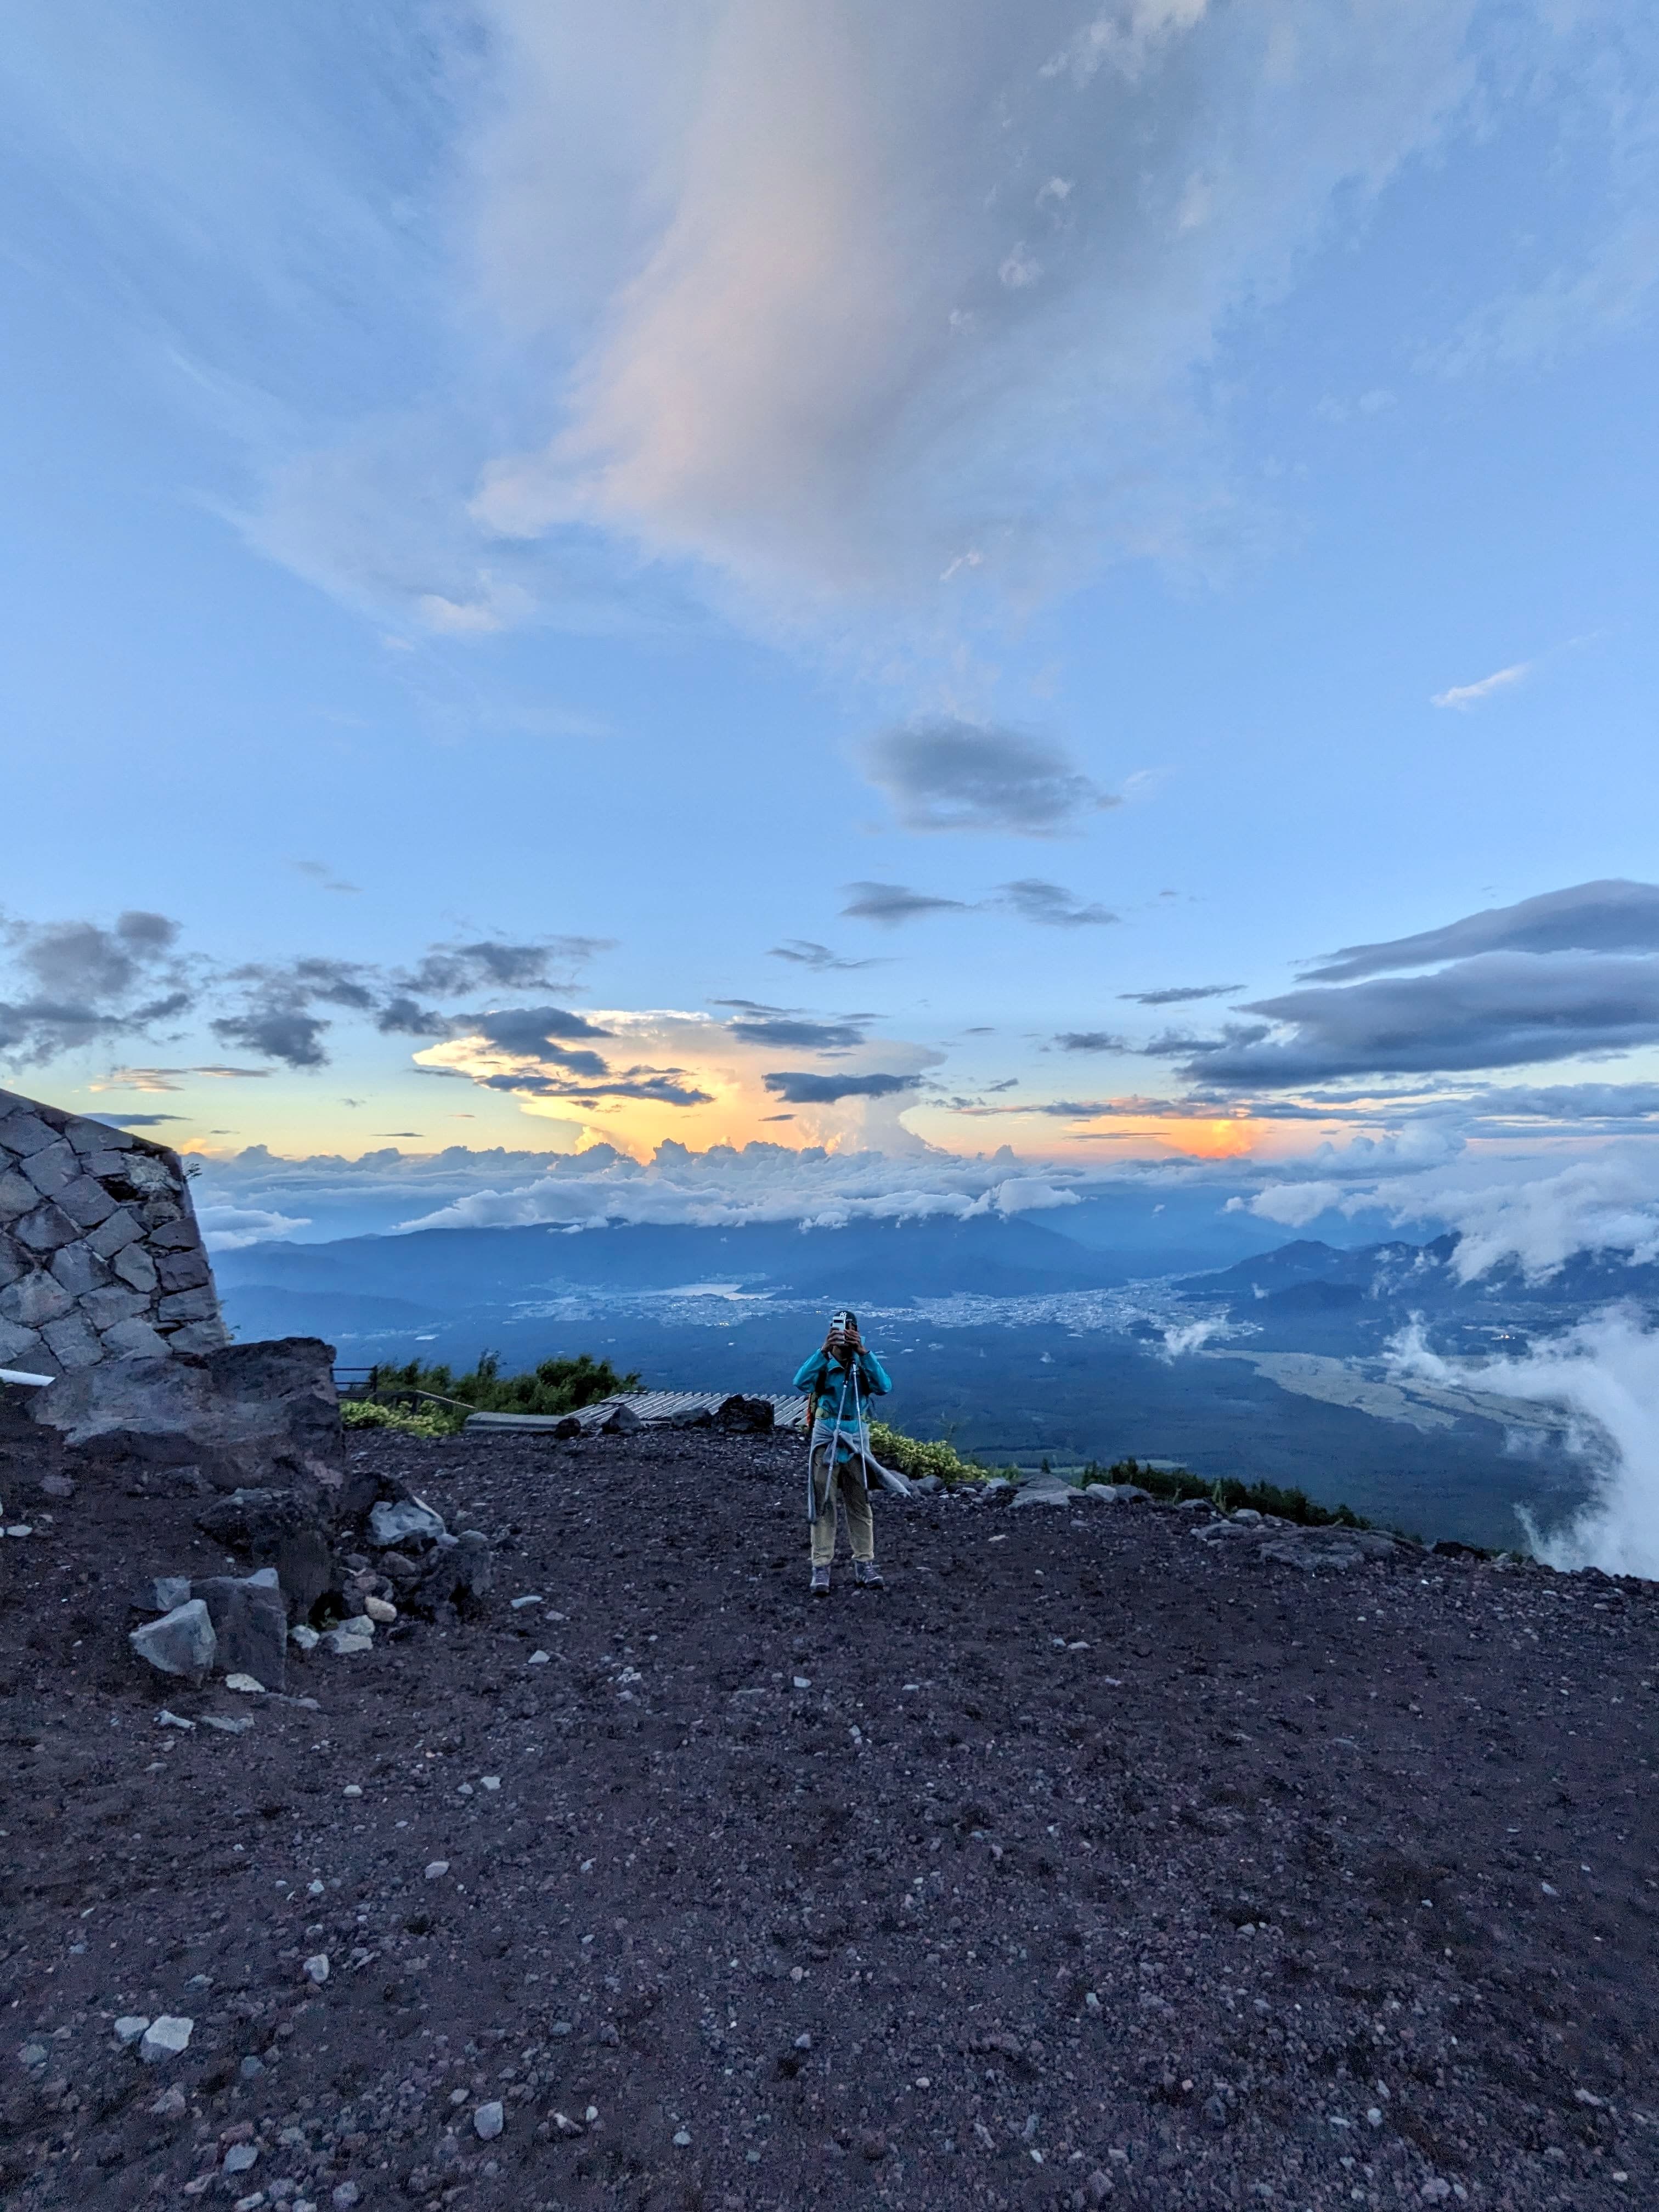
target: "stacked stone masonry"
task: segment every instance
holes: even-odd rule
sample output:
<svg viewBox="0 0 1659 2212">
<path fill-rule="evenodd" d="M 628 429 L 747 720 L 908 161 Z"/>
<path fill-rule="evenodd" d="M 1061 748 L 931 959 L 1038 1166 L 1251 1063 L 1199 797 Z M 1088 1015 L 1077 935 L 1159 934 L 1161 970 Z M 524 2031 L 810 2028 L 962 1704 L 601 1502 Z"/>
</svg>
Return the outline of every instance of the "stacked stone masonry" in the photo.
<svg viewBox="0 0 1659 2212">
<path fill-rule="evenodd" d="M 228 1341 L 211 1273 L 180 1162 L 172 1152 L 128 1133 L 0 1090 L 0 1367 L 58 1376 L 113 1357 L 210 1352 Z"/>
</svg>

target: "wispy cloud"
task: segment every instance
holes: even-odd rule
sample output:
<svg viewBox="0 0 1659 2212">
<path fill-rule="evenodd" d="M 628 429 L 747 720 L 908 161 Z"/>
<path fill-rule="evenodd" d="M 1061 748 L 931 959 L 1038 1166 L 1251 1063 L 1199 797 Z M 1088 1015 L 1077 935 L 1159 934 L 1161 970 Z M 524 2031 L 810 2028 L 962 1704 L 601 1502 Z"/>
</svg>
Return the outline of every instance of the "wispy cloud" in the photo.
<svg viewBox="0 0 1659 2212">
<path fill-rule="evenodd" d="M 1451 688 L 1432 696 L 1431 702 L 1436 708 L 1467 711 L 1522 682 L 1530 672 L 1534 663 L 1522 662 L 1503 668 L 1474 683 Z"/>
<path fill-rule="evenodd" d="M 882 963 L 880 955 L 852 959 L 837 954 L 830 948 L 814 940 L 792 939 L 769 949 L 769 957 L 819 971 L 849 971 Z"/>
</svg>

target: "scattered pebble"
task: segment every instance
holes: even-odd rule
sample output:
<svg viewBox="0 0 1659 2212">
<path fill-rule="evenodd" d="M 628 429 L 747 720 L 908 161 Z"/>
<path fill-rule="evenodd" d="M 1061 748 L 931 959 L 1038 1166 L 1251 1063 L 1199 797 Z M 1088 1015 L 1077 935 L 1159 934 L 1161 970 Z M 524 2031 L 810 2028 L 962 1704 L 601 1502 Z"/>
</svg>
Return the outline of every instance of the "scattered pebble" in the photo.
<svg viewBox="0 0 1659 2212">
<path fill-rule="evenodd" d="M 502 2133 L 504 2124 L 504 2109 L 502 2102 L 493 2100 L 477 2106 L 473 2114 L 473 2125 L 478 2138 L 487 2141 L 495 2139 Z"/>
<path fill-rule="evenodd" d="M 346 1798 L 361 1799 L 364 1794 L 362 1786 L 356 1784 L 349 1784 L 344 1786 L 343 1794 Z"/>
<path fill-rule="evenodd" d="M 446 1860 L 438 1859 L 428 1863 L 424 1869 L 424 1875 L 427 1880 L 435 1880 L 447 1875 L 449 1871 L 450 1863 Z"/>
<path fill-rule="evenodd" d="M 185 2016 L 161 2015 L 153 2020 L 140 2039 L 138 2046 L 141 2057 L 147 2063 L 180 2055 L 188 2046 L 194 2029 L 194 2020 Z"/>
<path fill-rule="evenodd" d="M 305 1978 L 315 1986 L 320 1987 L 328 1981 L 330 1974 L 330 1961 L 326 1954 L 319 1953 L 309 1957 L 304 1961 L 302 1970 Z"/>
<path fill-rule="evenodd" d="M 245 1694 L 266 1695 L 265 1686 L 256 1678 L 245 1673 L 234 1673 L 226 1676 L 224 1685 L 227 1690 Z"/>
<path fill-rule="evenodd" d="M 544 1650 L 538 1650 L 531 1656 L 526 1663 L 531 1666 L 538 1666 L 550 1663 L 550 1655 Z"/>
</svg>

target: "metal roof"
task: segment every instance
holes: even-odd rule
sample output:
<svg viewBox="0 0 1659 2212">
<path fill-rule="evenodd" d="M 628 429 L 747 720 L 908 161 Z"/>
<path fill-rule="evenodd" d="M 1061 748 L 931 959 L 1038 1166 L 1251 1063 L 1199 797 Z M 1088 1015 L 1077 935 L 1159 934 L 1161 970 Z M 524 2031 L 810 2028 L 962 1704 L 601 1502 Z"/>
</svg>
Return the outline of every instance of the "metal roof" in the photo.
<svg viewBox="0 0 1659 2212">
<path fill-rule="evenodd" d="M 647 1391 L 617 1395 L 580 1409 L 574 1416 L 585 1434 L 595 1431 L 618 1406 L 624 1405 L 645 1425 L 662 1425 L 694 1411 L 705 1410 L 713 1415 L 732 1393 L 678 1391 Z M 467 1431 L 494 1430 L 549 1431 L 570 1416 L 529 1415 L 484 1412 L 472 1414 L 465 1425 Z M 773 1405 L 775 1422 L 779 1428 L 805 1428 L 808 1401 L 801 1394 L 750 1394 Z"/>
</svg>

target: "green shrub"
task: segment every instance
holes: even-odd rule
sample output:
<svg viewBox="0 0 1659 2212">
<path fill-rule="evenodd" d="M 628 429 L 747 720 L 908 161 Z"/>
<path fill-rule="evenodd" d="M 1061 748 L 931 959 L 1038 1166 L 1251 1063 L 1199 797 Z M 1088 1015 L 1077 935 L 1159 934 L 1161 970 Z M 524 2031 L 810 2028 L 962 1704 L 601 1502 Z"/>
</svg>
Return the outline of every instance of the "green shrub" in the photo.
<svg viewBox="0 0 1659 2212">
<path fill-rule="evenodd" d="M 1328 1509 L 1312 1501 L 1298 1488 L 1286 1489 L 1267 1482 L 1246 1483 L 1227 1476 L 1207 1481 L 1182 1468 L 1159 1470 L 1129 1457 L 1105 1468 L 1092 1462 L 1083 1471 L 1081 1484 L 1135 1484 L 1154 1496 L 1178 1502 L 1204 1498 L 1227 1513 L 1245 1506 L 1302 1525 L 1366 1528 L 1371 1525 L 1345 1504 Z"/>
<path fill-rule="evenodd" d="M 404 1407 L 381 1405 L 370 1400 L 343 1401 L 340 1409 L 343 1425 L 347 1430 L 387 1429 L 433 1439 L 453 1435 L 465 1418 L 465 1414 L 437 1405 L 426 1411 L 412 1411 Z"/>
<path fill-rule="evenodd" d="M 870 1427 L 871 1450 L 882 1463 L 914 1480 L 935 1475 L 946 1486 L 988 1480 L 994 1471 L 975 1462 L 961 1456 L 949 1442 L 921 1440 L 909 1437 L 882 1422 L 873 1421 Z"/>
<path fill-rule="evenodd" d="M 471 1410 L 562 1415 L 638 1386 L 638 1374 L 618 1374 L 607 1361 L 595 1361 L 586 1353 L 571 1359 L 547 1358 L 529 1372 L 502 1377 L 498 1355 L 486 1352 L 471 1371 L 456 1376 L 447 1364 L 422 1365 L 417 1359 L 401 1366 L 380 1366 L 373 1370 L 373 1395 L 394 1397 L 400 1392 L 418 1392 L 453 1402 L 461 1409 L 461 1419 Z"/>
</svg>

